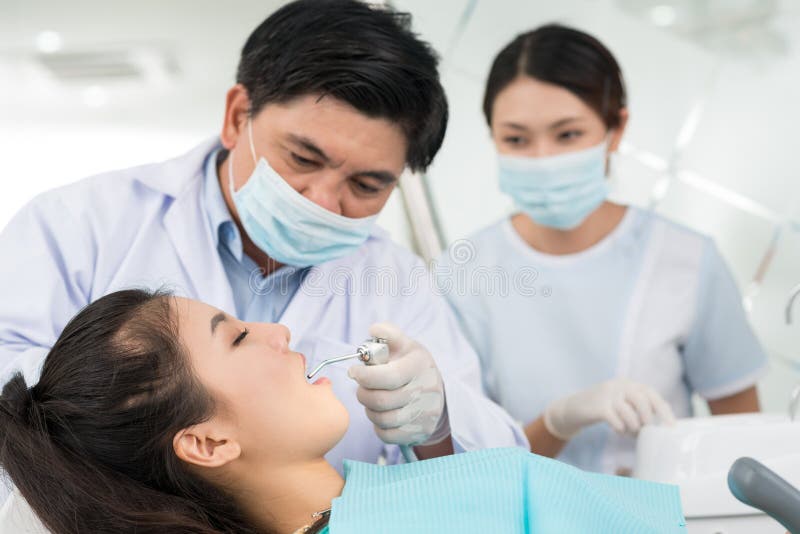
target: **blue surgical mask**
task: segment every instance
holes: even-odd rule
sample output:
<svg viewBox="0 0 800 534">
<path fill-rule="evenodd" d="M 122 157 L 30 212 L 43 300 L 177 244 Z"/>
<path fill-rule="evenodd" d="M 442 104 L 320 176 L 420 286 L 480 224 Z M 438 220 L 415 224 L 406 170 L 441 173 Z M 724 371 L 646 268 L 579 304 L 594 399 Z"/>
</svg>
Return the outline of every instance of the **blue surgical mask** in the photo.
<svg viewBox="0 0 800 534">
<path fill-rule="evenodd" d="M 606 199 L 609 191 L 605 175 L 607 143 L 605 142 L 588 149 L 555 156 L 538 158 L 499 155 L 499 181 L 501 190 L 511 196 L 517 206 L 537 223 L 544 226 L 565 230 L 576 228 Z"/>
<path fill-rule="evenodd" d="M 248 121 L 248 127 L 251 153 L 256 166 L 251 176 L 241 189 L 234 191 L 233 168 L 232 162 L 233 154 L 229 155 L 229 188 L 241 222 L 249 238 L 272 259 L 283 264 L 299 267 L 305 267 L 320 264 L 346 255 L 358 249 L 369 237 L 378 215 L 362 218 L 349 218 L 332 212 L 316 204 L 299 193 L 281 177 L 269 164 L 265 158 L 257 158 L 252 139 L 252 124 Z"/>
</svg>

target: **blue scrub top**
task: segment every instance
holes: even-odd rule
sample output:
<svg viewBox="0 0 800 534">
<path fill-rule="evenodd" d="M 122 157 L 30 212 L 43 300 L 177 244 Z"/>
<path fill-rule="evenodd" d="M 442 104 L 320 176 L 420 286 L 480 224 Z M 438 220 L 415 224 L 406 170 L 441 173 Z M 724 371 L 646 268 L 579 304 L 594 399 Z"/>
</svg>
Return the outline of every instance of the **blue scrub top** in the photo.
<svg viewBox="0 0 800 534">
<path fill-rule="evenodd" d="M 765 370 L 766 356 L 749 326 L 735 282 L 711 240 L 648 211 L 630 207 L 620 224 L 603 241 L 577 254 L 554 256 L 536 251 L 520 238 L 507 218 L 454 245 L 435 266 L 439 286 L 455 310 L 466 333 L 480 356 L 486 392 L 524 426 L 539 417 L 551 401 L 611 379 L 626 378 L 651 385 L 670 403 L 678 417 L 692 416 L 691 395 L 695 392 L 708 399 L 724 397 L 752 386 Z M 611 473 L 635 467 L 635 442 L 632 436 L 618 436 L 604 423 L 586 428 L 567 444 L 559 458 L 584 469 Z"/>
</svg>

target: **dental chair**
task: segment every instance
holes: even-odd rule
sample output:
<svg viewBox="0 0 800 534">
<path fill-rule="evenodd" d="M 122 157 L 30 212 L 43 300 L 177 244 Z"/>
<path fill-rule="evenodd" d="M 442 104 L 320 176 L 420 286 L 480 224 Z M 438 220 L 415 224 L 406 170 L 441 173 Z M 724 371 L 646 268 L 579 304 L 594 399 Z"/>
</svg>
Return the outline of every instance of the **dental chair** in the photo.
<svg viewBox="0 0 800 534">
<path fill-rule="evenodd" d="M 765 512 L 779 522 L 793 534 L 800 534 L 800 492 L 775 473 L 759 462 L 751 458 L 744 457 L 737 460 L 731 468 L 728 477 L 728 485 L 735 497 L 745 504 Z"/>
<path fill-rule="evenodd" d="M 48 530 L 46 529 L 17 489 L 15 488 L 0 509 L 0 534 L 49 534 Z"/>
</svg>

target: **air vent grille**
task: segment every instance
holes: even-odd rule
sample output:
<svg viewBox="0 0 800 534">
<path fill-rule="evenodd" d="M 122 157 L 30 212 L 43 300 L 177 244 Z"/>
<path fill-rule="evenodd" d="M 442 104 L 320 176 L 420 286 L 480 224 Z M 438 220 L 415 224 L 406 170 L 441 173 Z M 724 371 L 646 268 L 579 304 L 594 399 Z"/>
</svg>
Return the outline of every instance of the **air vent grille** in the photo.
<svg viewBox="0 0 800 534">
<path fill-rule="evenodd" d="M 79 83 L 108 81 L 133 82 L 145 82 L 172 78 L 177 71 L 176 62 L 172 55 L 158 49 L 132 48 L 115 50 L 64 51 L 48 54 L 41 54 L 37 56 L 38 63 L 56 80 L 65 83 Z"/>
</svg>

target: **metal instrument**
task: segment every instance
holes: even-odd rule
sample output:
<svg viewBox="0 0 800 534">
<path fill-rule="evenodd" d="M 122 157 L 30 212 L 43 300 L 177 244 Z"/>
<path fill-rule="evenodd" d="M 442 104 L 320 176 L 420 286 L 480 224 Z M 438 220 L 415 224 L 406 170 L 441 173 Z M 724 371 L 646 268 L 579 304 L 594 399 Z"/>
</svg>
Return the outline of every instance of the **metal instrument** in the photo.
<svg viewBox="0 0 800 534">
<path fill-rule="evenodd" d="M 317 365 L 311 372 L 307 374 L 307 379 L 311 379 L 324 368 L 328 365 L 357 358 L 367 365 L 381 365 L 389 362 L 389 349 L 387 340 L 373 337 L 366 340 L 356 348 L 356 352 L 342 356 L 334 357 L 324 360 Z M 410 445 L 400 445 L 401 453 L 408 464 L 417 460 L 416 455 Z"/>
<path fill-rule="evenodd" d="M 356 349 L 354 353 L 327 359 L 318 364 L 311 372 L 307 374 L 307 379 L 311 379 L 325 367 L 331 364 L 357 358 L 367 365 L 377 365 L 386 363 L 389 359 L 389 350 L 387 340 L 373 337 L 366 340 L 360 345 Z"/>
</svg>

